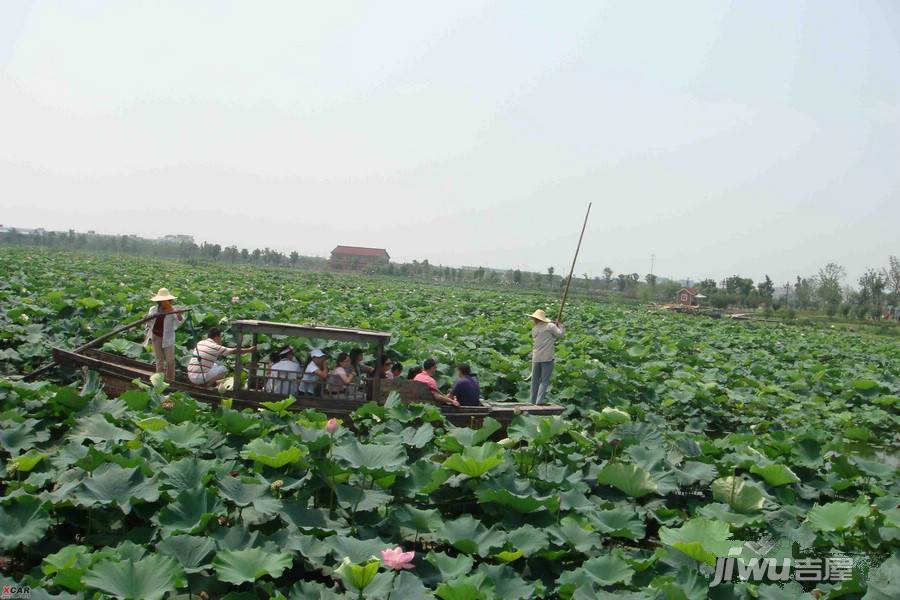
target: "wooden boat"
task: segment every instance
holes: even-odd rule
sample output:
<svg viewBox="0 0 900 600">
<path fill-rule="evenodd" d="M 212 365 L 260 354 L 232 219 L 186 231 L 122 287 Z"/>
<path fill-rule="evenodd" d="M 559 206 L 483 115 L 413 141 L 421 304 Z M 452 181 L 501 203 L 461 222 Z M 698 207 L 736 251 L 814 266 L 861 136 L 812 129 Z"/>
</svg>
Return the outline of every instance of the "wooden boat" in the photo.
<svg viewBox="0 0 900 600">
<path fill-rule="evenodd" d="M 517 414 L 548 416 L 562 414 L 563 407 L 555 404 L 535 405 L 527 403 L 481 400 L 481 405 L 456 407 L 436 403 L 427 387 L 423 383 L 401 379 L 384 379 L 377 368 L 371 379 L 361 385 L 349 385 L 339 393 L 331 393 L 321 384 L 315 394 L 297 396 L 291 410 L 315 409 L 331 416 L 347 420 L 351 413 L 367 402 L 374 400 L 383 404 L 391 392 L 397 392 L 403 401 L 438 405 L 446 419 L 457 426 L 480 427 L 486 417 L 498 420 L 504 430 Z M 175 381 L 170 382 L 170 389 L 185 392 L 198 400 L 216 405 L 224 398 L 231 398 L 235 407 L 259 407 L 261 402 L 285 399 L 287 394 L 277 392 L 280 383 L 288 381 L 271 370 L 271 365 L 265 364 L 255 350 L 251 352 L 235 351 L 235 373 L 243 373 L 243 382 L 230 390 L 222 391 L 192 383 L 184 372 L 177 372 Z M 96 349 L 114 334 L 144 323 L 149 319 L 143 319 L 105 335 L 74 350 L 53 348 L 53 358 L 57 363 L 89 369 L 99 373 L 107 394 L 114 397 L 135 387 L 134 380 L 148 382 L 155 371 L 155 365 Z M 242 347 L 246 338 L 250 338 L 252 346 L 257 346 L 261 336 L 272 338 L 290 337 L 313 338 L 317 340 L 351 342 L 375 347 L 376 364 L 380 364 L 391 334 L 386 332 L 311 325 L 300 325 L 252 320 L 242 320 L 234 322 L 232 328 L 237 347 Z"/>
</svg>

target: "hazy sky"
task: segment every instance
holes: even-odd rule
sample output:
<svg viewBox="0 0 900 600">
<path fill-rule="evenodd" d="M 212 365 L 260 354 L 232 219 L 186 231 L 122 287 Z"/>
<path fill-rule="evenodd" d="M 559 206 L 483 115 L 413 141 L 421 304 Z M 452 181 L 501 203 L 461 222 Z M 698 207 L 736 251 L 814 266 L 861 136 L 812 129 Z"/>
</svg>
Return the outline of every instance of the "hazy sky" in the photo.
<svg viewBox="0 0 900 600">
<path fill-rule="evenodd" d="M 888 254 L 900 254 L 900 3 L 895 0 L 706 2 L 252 2 L 4 1 L 0 4 L 0 224 L 148 235 L 188 232 L 200 240 L 326 255 L 336 243 L 386 247 L 396 260 L 429 259 L 432 263 L 567 270 L 587 201 L 595 202 L 577 273 L 599 274 L 603 267 L 645 275 L 655 252 L 657 274 L 678 277 L 770 274 L 778 284 L 834 260 L 845 265 L 853 282 L 866 266 L 885 266 Z"/>
</svg>

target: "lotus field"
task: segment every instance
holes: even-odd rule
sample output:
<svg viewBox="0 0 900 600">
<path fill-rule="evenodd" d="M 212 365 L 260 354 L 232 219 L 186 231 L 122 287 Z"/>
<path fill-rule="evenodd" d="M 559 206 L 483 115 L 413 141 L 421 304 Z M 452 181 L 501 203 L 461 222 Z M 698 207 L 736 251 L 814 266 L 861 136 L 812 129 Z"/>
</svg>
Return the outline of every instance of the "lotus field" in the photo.
<svg viewBox="0 0 900 600">
<path fill-rule="evenodd" d="M 445 424 L 438 407 L 404 404 L 392 396 L 385 405 L 366 404 L 342 424 L 314 412 L 288 412 L 289 399 L 255 411 L 202 404 L 158 380 L 114 399 L 105 394 L 96 375 L 54 369 L 45 380 L 27 383 L 17 377 L 45 363 L 53 346 L 72 348 L 147 312 L 150 292 L 167 285 L 192 312 L 191 323 L 178 329 L 177 351 L 183 363 L 201 330 L 241 318 L 379 329 L 394 333 L 388 351 L 407 368 L 431 355 L 440 362 L 439 383 L 449 385 L 452 364 L 470 362 L 487 398 L 527 400 L 530 342 L 528 313 L 556 307 L 556 293 L 484 290 L 352 276 L 7 248 L 0 250 L 0 473 L 0 565 L 4 585 L 30 586 L 30 598 L 247 598 L 504 599 L 900 598 L 900 487 L 897 482 L 900 344 L 889 339 L 812 328 L 706 319 L 575 297 L 566 309 L 567 336 L 559 343 L 551 399 L 568 407 L 562 418 L 518 417 L 504 434 L 490 419 L 478 431 Z M 759 556 L 794 558 L 789 580 L 754 576 L 740 566 Z M 151 362 L 138 331 L 104 345 L 104 349 Z M 731 555 L 739 566 L 721 583 L 715 581 L 716 560 Z M 833 566 L 808 580 L 800 577 L 801 559 Z"/>
</svg>

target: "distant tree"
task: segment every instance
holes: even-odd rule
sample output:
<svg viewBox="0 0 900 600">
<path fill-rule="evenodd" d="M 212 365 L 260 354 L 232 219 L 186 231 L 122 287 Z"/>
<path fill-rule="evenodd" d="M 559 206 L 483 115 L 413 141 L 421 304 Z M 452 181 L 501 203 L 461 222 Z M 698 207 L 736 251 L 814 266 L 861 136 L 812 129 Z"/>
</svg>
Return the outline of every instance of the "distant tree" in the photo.
<svg viewBox="0 0 900 600">
<path fill-rule="evenodd" d="M 522 272 L 518 269 L 516 269 L 513 273 L 513 283 L 517 285 L 521 285 L 522 281 Z"/>
<path fill-rule="evenodd" d="M 801 309 L 806 309 L 812 307 L 814 296 L 816 295 L 815 280 L 808 278 L 804 278 L 797 276 L 794 286 L 795 300 L 797 306 Z"/>
<path fill-rule="evenodd" d="M 868 308 L 870 313 L 876 318 L 881 315 L 883 309 L 884 295 L 884 291 L 886 287 L 887 281 L 883 273 L 870 268 L 859 278 L 858 282 L 860 287 L 859 292 L 859 304 Z"/>
<path fill-rule="evenodd" d="M 831 315 L 835 314 L 841 302 L 842 297 L 841 293 L 842 283 L 846 276 L 846 271 L 843 267 L 835 263 L 828 263 L 826 266 L 820 269 L 816 278 L 817 291 L 817 296 L 828 314 Z"/>
<path fill-rule="evenodd" d="M 657 282 L 657 276 L 653 274 L 649 274 L 645 275 L 645 280 L 647 284 L 650 288 L 652 291 L 655 287 Z"/>
<path fill-rule="evenodd" d="M 633 293 L 637 289 L 637 285 L 640 280 L 640 275 L 637 273 L 632 273 L 627 275 L 620 275 L 622 286 L 619 290 L 629 294 Z"/>
<path fill-rule="evenodd" d="M 753 279 L 740 277 L 739 275 L 734 275 L 725 279 L 725 288 L 728 293 L 737 295 L 746 298 L 754 287 Z"/>
<path fill-rule="evenodd" d="M 296 266 L 299 262 L 300 260 L 300 256 L 298 252 L 293 250 L 290 254 L 290 263 L 292 266 Z"/>
<path fill-rule="evenodd" d="M 697 287 L 702 294 L 709 297 L 713 295 L 717 289 L 717 285 L 715 280 L 708 278 L 703 280 L 697 284 Z"/>
<path fill-rule="evenodd" d="M 548 278 L 548 283 L 550 287 L 552 287 L 555 270 L 554 266 L 550 266 L 547 270 Z"/>
<path fill-rule="evenodd" d="M 207 258 L 214 260 L 218 258 L 221 253 L 221 246 L 218 244 L 210 244 L 205 242 L 200 246 L 200 251 L 201 255 Z"/>
<path fill-rule="evenodd" d="M 886 282 L 886 288 L 891 297 L 891 302 L 896 303 L 900 303 L 900 259 L 892 254 L 889 258 L 889 267 L 883 270 L 883 274 Z"/>
<path fill-rule="evenodd" d="M 661 288 L 657 292 L 657 297 L 669 302 L 676 298 L 678 290 L 682 287 L 680 283 L 674 280 L 667 280 L 661 284 Z"/>
<path fill-rule="evenodd" d="M 181 258 L 193 258 L 196 254 L 198 250 L 198 247 L 195 243 L 186 241 L 181 241 L 178 247 L 178 256 Z"/>
<path fill-rule="evenodd" d="M 757 287 L 761 301 L 771 304 L 774 294 L 775 288 L 773 283 L 769 276 L 765 274 L 765 281 L 758 283 Z"/>
<path fill-rule="evenodd" d="M 611 281 L 614 271 L 609 267 L 605 267 L 603 270 L 603 276 L 606 288 L 611 288 Z"/>
<path fill-rule="evenodd" d="M 729 303 L 729 299 L 728 294 L 722 291 L 718 291 L 710 295 L 710 303 L 713 307 L 723 309 L 728 307 Z"/>
</svg>

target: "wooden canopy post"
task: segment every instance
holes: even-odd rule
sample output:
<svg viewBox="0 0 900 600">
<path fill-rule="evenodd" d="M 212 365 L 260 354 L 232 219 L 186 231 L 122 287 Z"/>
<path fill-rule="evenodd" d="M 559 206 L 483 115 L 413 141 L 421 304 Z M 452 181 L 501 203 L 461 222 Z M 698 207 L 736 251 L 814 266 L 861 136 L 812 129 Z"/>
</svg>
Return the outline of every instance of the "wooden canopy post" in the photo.
<svg viewBox="0 0 900 600">
<path fill-rule="evenodd" d="M 241 327 L 235 326 L 233 330 L 236 342 L 235 363 L 235 367 L 233 391 L 233 396 L 240 399 L 243 398 L 242 373 L 243 338 L 243 331 Z"/>
<path fill-rule="evenodd" d="M 378 348 L 376 360 L 376 364 L 373 381 L 373 395 L 372 400 L 379 403 L 381 398 L 380 396 L 382 373 L 382 365 L 384 353 L 384 340 L 378 340 Z"/>
<path fill-rule="evenodd" d="M 252 340 L 251 344 L 254 348 L 250 355 L 248 382 L 248 389 L 257 390 L 259 386 L 257 373 L 258 365 L 258 351 L 256 347 L 258 343 L 258 335 L 255 331 L 252 335 Z"/>
</svg>

